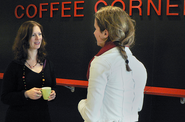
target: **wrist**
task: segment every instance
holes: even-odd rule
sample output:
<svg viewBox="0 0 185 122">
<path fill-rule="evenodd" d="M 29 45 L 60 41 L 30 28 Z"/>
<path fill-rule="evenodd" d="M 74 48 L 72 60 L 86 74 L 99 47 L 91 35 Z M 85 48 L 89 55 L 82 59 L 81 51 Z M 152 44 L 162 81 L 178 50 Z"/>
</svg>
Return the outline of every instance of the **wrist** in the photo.
<svg viewBox="0 0 185 122">
<path fill-rule="evenodd" d="M 25 98 L 28 98 L 28 91 L 25 91 L 24 94 Z"/>
</svg>

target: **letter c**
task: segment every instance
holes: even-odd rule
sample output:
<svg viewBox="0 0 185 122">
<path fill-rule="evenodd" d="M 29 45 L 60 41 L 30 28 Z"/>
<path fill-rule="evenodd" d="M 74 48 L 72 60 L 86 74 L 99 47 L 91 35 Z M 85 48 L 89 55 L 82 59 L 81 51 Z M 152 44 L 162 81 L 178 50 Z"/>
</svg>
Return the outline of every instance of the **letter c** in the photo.
<svg viewBox="0 0 185 122">
<path fill-rule="evenodd" d="M 15 14 L 16 18 L 21 19 L 24 15 L 24 13 L 22 13 L 19 17 L 17 12 L 19 7 L 23 10 L 24 10 L 24 7 L 21 5 L 17 5 L 15 9 Z"/>
<path fill-rule="evenodd" d="M 107 5 L 107 3 L 103 0 L 98 0 L 100 1 L 96 2 L 94 9 L 95 12 L 97 12 L 97 8 L 98 4 L 103 3 L 106 7 Z"/>
</svg>

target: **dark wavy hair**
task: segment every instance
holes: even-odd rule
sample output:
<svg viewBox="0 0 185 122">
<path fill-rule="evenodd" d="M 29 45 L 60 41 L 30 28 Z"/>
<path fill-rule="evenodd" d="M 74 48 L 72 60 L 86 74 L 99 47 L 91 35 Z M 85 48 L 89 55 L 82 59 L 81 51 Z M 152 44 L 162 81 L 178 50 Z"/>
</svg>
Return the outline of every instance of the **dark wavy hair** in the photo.
<svg viewBox="0 0 185 122">
<path fill-rule="evenodd" d="M 46 56 L 46 50 L 45 48 L 46 42 L 44 38 L 43 29 L 42 25 L 37 22 L 33 21 L 27 21 L 23 23 L 18 30 L 14 43 L 13 47 L 12 47 L 14 54 L 14 59 L 22 62 L 23 63 L 27 60 L 28 56 L 28 50 L 30 46 L 29 43 L 29 39 L 30 41 L 33 32 L 33 28 L 34 26 L 38 26 L 40 28 L 42 35 L 42 40 L 40 48 L 38 49 L 37 58 L 37 62 L 43 63 L 44 60 Z"/>
</svg>

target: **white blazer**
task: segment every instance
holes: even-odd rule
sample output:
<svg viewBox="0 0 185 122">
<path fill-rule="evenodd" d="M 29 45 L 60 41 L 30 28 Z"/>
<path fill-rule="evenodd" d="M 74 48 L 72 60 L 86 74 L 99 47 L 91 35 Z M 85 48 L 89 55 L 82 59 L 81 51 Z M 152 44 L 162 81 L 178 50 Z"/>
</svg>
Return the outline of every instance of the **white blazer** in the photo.
<svg viewBox="0 0 185 122">
<path fill-rule="evenodd" d="M 87 100 L 81 100 L 78 105 L 78 109 L 81 115 L 85 122 L 133 122 L 138 121 L 138 111 L 141 111 L 143 103 L 144 90 L 146 83 L 147 77 L 147 73 L 145 68 L 143 64 L 133 56 L 129 48 L 127 47 L 125 48 L 128 58 L 130 67 L 132 71 L 128 72 L 126 69 L 125 60 L 121 56 L 116 46 L 99 56 L 95 56 L 94 60 L 91 62 L 89 80 L 87 98 Z"/>
</svg>

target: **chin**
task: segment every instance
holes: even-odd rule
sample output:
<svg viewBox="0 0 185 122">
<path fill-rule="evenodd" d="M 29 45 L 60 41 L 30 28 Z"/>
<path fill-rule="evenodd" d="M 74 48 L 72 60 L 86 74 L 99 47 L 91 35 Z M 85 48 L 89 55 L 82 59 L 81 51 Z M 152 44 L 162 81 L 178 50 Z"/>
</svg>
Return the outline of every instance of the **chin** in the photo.
<svg viewBox="0 0 185 122">
<path fill-rule="evenodd" d="M 34 48 L 38 50 L 39 48 L 40 50 L 40 46 L 38 46 Z"/>
<path fill-rule="evenodd" d="M 103 47 L 105 45 L 101 44 L 98 44 L 97 42 L 97 46 Z"/>
</svg>

